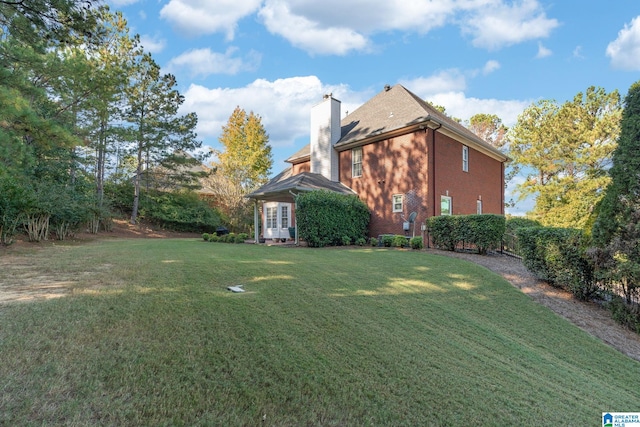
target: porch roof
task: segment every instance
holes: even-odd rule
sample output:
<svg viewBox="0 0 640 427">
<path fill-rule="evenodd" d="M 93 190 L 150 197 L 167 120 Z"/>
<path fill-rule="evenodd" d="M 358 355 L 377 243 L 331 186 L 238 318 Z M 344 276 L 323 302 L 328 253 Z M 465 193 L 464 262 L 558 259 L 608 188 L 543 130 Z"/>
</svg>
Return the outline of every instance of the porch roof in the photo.
<svg viewBox="0 0 640 427">
<path fill-rule="evenodd" d="M 304 192 L 319 190 L 326 190 L 348 195 L 357 195 L 354 191 L 340 182 L 334 182 L 319 174 L 309 172 L 305 172 L 291 176 L 289 168 L 263 186 L 246 196 L 247 198 L 265 201 L 294 202 L 294 195 Z"/>
</svg>

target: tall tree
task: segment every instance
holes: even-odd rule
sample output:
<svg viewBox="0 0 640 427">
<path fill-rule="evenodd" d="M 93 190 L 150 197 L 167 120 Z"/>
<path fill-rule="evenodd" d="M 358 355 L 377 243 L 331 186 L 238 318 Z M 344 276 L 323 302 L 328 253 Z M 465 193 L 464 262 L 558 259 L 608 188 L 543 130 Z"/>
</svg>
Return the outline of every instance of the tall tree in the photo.
<svg viewBox="0 0 640 427">
<path fill-rule="evenodd" d="M 261 117 L 252 112 L 248 114 L 238 106 L 231 115 L 227 123 L 222 129 L 222 133 L 219 139 L 225 150 L 216 152 L 218 159 L 217 170 L 242 188 L 246 193 L 267 182 L 273 162 L 269 138 L 261 122 Z"/>
<path fill-rule="evenodd" d="M 484 140 L 499 149 L 505 145 L 506 141 L 506 134 L 508 129 L 497 115 L 481 113 L 470 117 L 468 125 L 469 129 Z"/>
<path fill-rule="evenodd" d="M 626 227 L 630 224 L 633 212 L 640 212 L 640 82 L 636 82 L 631 86 L 625 99 L 624 110 L 622 114 L 621 130 L 617 146 L 613 154 L 612 165 L 609 171 L 611 181 L 607 187 L 603 198 L 598 208 L 598 215 L 593 228 L 594 241 L 601 246 L 607 245 Z M 635 227 L 640 226 L 636 221 Z"/>
<path fill-rule="evenodd" d="M 584 228 L 595 206 L 601 198 L 608 181 L 607 172 L 618 134 L 621 111 L 620 98 L 617 90 L 607 94 L 602 88 L 589 87 L 586 92 L 577 94 L 574 99 L 559 106 L 555 101 L 547 100 L 541 101 L 529 107 L 519 116 L 517 124 L 511 129 L 508 136 L 509 154 L 515 164 L 528 173 L 524 182 L 517 187 L 522 198 L 532 195 L 537 196 L 534 209 L 531 214 L 545 225 Z"/>
<path fill-rule="evenodd" d="M 136 224 L 138 212 L 142 179 L 154 167 L 173 168 L 190 163 L 199 163 L 197 158 L 186 159 L 182 156 L 176 155 L 178 151 L 191 152 L 201 147 L 201 142 L 196 139 L 195 129 L 198 117 L 193 112 L 180 117 L 178 110 L 184 99 L 175 87 L 177 83 L 173 74 L 160 74 L 160 68 L 149 54 L 145 54 L 139 59 L 127 91 L 128 107 L 125 116 L 130 125 L 129 132 L 136 160 L 136 172 L 134 178 L 134 195 L 131 222 Z"/>
</svg>

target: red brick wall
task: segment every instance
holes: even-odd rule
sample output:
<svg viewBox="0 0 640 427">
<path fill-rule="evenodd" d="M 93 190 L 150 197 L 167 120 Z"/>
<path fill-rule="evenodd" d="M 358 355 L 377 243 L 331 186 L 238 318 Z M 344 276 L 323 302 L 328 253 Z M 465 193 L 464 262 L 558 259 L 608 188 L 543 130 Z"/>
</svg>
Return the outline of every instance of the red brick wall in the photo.
<svg viewBox="0 0 640 427">
<path fill-rule="evenodd" d="M 411 212 L 417 212 L 415 234 L 420 235 L 420 226 L 428 216 L 440 215 L 440 195 L 449 195 L 452 199 L 453 214 L 476 214 L 478 196 L 482 199 L 484 213 L 503 214 L 503 177 L 502 164 L 469 147 L 469 172 L 462 172 L 462 144 L 438 132 L 433 146 L 433 130 L 422 130 L 417 132 L 363 146 L 363 171 L 361 177 L 352 177 L 351 149 L 340 153 L 340 180 L 355 191 L 371 210 L 370 236 L 382 234 L 404 234 L 403 225 Z M 396 194 L 404 195 L 403 212 L 394 213 L 392 207 L 392 197 Z M 435 179 L 429 184 L 429 165 L 435 169 Z M 413 235 L 413 228 L 407 234 Z"/>
<path fill-rule="evenodd" d="M 295 164 L 292 165 L 292 175 L 296 175 L 305 172 L 310 172 L 310 160 L 304 162 Z"/>
<path fill-rule="evenodd" d="M 402 223 L 407 220 L 411 212 L 417 212 L 415 231 L 416 235 L 421 235 L 420 225 L 430 216 L 440 215 L 440 195 L 449 195 L 452 199 L 453 214 L 476 214 L 478 197 L 482 199 L 483 213 L 504 214 L 503 164 L 469 147 L 469 172 L 462 171 L 462 144 L 443 134 L 428 129 L 363 146 L 362 177 L 352 177 L 352 150 L 347 150 L 339 153 L 339 171 L 340 181 L 355 191 L 371 210 L 370 236 L 376 237 L 381 234 L 405 234 Z M 395 194 L 404 195 L 403 212 L 392 212 L 392 199 Z M 297 174 L 310 171 L 310 161 L 292 165 L 292 174 Z M 430 184 L 429 179 L 435 172 L 435 178 Z M 413 228 L 407 234 L 413 235 Z M 433 138 L 435 132 L 435 144 Z"/>
<path fill-rule="evenodd" d="M 417 234 L 421 233 L 419 223 L 424 221 L 428 215 L 427 192 L 427 134 L 423 131 L 374 143 L 363 146 L 363 167 L 362 176 L 353 178 L 351 168 L 351 149 L 340 153 L 340 180 L 355 191 L 369 207 L 372 213 L 370 228 L 370 236 L 382 234 L 404 234 L 403 222 L 408 219 L 410 212 L 417 212 L 416 224 Z M 392 197 L 396 194 L 404 195 L 403 212 L 393 212 Z"/>
<path fill-rule="evenodd" d="M 462 168 L 462 144 L 443 134 L 436 133 L 435 154 L 435 193 L 436 215 L 440 215 L 440 195 L 447 195 L 451 197 L 453 214 L 476 214 L 477 200 L 481 199 L 483 213 L 504 214 L 503 208 L 504 204 L 503 197 L 504 192 L 502 163 L 487 156 L 469 147 L 469 161 L 468 172 L 464 172 Z"/>
</svg>

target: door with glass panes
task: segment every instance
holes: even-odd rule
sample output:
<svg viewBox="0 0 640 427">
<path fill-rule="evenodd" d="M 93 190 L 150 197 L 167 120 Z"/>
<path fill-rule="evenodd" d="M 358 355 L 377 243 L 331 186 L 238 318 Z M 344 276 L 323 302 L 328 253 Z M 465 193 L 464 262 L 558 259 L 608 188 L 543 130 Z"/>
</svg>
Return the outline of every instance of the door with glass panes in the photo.
<svg viewBox="0 0 640 427">
<path fill-rule="evenodd" d="M 289 228 L 291 225 L 291 203 L 272 202 L 264 203 L 264 213 L 263 236 L 267 239 L 285 239 L 290 237 L 289 232 Z"/>
</svg>

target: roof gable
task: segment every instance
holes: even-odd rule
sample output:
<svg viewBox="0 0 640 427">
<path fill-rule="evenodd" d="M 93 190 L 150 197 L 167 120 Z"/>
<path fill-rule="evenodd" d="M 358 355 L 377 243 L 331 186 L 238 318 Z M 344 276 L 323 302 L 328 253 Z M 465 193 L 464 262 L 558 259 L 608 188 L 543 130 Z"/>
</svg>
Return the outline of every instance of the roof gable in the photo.
<svg viewBox="0 0 640 427">
<path fill-rule="evenodd" d="M 504 161 L 508 160 L 505 155 L 459 123 L 439 111 L 430 104 L 399 84 L 392 87 L 387 87 L 353 112 L 341 120 L 342 133 L 341 138 L 335 145 L 336 149 L 345 148 L 366 140 L 414 126 L 424 125 L 439 129 L 443 133 L 447 134 L 464 143 L 470 144 L 484 153 Z"/>
</svg>

